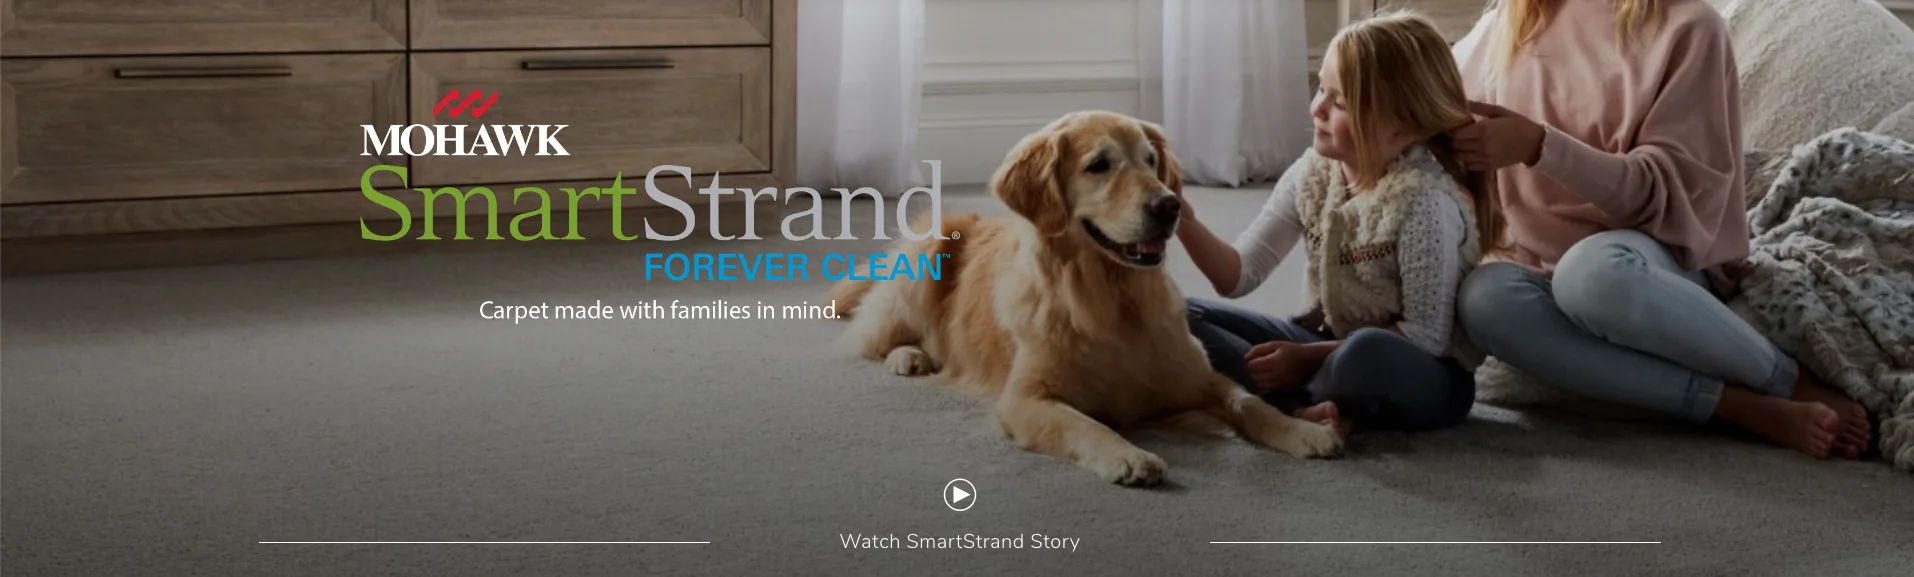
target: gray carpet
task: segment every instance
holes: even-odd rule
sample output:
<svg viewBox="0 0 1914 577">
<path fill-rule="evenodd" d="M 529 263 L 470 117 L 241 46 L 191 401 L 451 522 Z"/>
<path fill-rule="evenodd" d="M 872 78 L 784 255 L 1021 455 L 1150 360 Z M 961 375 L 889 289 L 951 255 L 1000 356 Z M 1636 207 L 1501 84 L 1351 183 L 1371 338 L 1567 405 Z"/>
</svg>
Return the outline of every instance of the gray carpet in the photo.
<svg viewBox="0 0 1914 577">
<path fill-rule="evenodd" d="M 1914 479 L 1878 463 L 1818 462 L 1731 436 L 1680 427 L 1525 414 L 1484 407 L 1461 429 L 1420 435 L 1360 434 L 1342 460 L 1305 462 L 1235 442 L 1145 433 L 1138 440 L 1171 463 L 1170 486 L 1149 492 L 1105 485 L 1084 471 L 1008 446 L 985 411 L 967 398 L 832 355 L 828 342 L 842 325 L 798 320 L 501 322 L 479 319 L 479 303 L 623 303 L 647 299 L 782 304 L 818 299 L 824 282 L 644 282 L 645 251 L 717 251 L 872 252 L 872 241 L 743 244 L 688 240 L 283 262 L 4 279 L 0 380 L 0 502 L 6 575 L 459 575 L 1352 574 L 1903 575 L 1914 559 Z M 844 550 L 842 533 L 1004 537 L 1033 534 L 1081 539 L 1077 550 Z M 1195 192 L 1204 220 L 1233 235 L 1259 206 L 1263 190 Z M 707 541 L 711 544 L 279 545 L 260 541 Z M 1214 541 L 1661 541 L 1657 544 L 1210 544 Z M 1301 282 L 1295 261 L 1253 303 L 1288 310 Z M 944 507 L 940 488 L 957 476 L 975 483 L 977 504 L 961 514 Z M 1212 294 L 1180 256 L 1172 268 L 1191 295 Z M 952 194 L 947 212 L 990 205 L 982 197 Z"/>
</svg>

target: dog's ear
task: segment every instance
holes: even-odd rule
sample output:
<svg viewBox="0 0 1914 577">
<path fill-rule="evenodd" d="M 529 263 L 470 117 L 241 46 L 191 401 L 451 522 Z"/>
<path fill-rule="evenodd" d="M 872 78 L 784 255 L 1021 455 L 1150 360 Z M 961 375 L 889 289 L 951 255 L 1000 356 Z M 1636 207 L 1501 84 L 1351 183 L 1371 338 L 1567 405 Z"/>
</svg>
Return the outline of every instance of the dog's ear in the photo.
<svg viewBox="0 0 1914 577">
<path fill-rule="evenodd" d="M 1144 132 L 1148 140 L 1157 151 L 1158 157 L 1156 170 L 1159 180 L 1166 186 L 1176 193 L 1181 194 L 1183 188 L 1180 164 L 1172 151 L 1166 135 L 1161 126 L 1148 122 L 1142 122 Z"/>
<path fill-rule="evenodd" d="M 1042 234 L 1049 236 L 1060 234 L 1068 225 L 1069 211 L 1057 171 L 1057 165 L 1062 145 L 1062 135 L 1059 131 L 1048 130 L 1025 137 L 1011 152 L 992 180 L 992 189 L 1010 210 L 1033 223 Z"/>
</svg>

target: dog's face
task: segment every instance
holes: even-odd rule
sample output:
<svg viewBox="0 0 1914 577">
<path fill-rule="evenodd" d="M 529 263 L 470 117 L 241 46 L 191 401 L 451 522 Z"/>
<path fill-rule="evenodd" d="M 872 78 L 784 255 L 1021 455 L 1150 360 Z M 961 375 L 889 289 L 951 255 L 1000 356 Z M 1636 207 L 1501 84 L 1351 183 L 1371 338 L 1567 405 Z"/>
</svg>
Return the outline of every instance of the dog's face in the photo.
<svg viewBox="0 0 1914 577">
<path fill-rule="evenodd" d="M 1120 114 L 1105 112 L 1076 112 L 1065 116 L 1019 142 L 993 180 L 993 189 L 1012 211 L 1033 223 L 1044 237 L 1091 246 L 1108 257 L 1127 266 L 1154 267 L 1162 263 L 1164 253 L 1180 217 L 1181 172 L 1160 127 Z"/>
</svg>

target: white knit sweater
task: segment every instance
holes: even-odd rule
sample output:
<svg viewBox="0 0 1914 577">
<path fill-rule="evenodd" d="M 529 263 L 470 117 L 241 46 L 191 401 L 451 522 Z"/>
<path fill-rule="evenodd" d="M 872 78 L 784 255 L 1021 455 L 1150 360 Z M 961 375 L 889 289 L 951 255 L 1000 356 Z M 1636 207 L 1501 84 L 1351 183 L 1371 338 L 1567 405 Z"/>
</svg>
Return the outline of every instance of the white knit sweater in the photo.
<svg viewBox="0 0 1914 577">
<path fill-rule="evenodd" d="M 1338 164 L 1309 151 L 1285 172 L 1255 221 L 1234 241 L 1243 266 L 1231 299 L 1250 294 L 1276 269 L 1308 231 L 1323 228 L 1305 226 L 1302 205 L 1317 204 L 1324 219 L 1333 214 L 1358 224 L 1334 246 L 1310 247 L 1310 305 L 1319 302 L 1325 282 L 1339 286 L 1333 290 L 1361 293 L 1336 295 L 1331 301 L 1396 298 L 1400 302 L 1360 303 L 1365 310 L 1344 316 L 1370 316 L 1375 309 L 1395 312 L 1394 327 L 1419 347 L 1437 356 L 1451 356 L 1458 334 L 1455 318 L 1457 287 L 1473 265 L 1477 248 L 1473 219 L 1459 188 L 1425 148 L 1414 147 L 1392 165 L 1388 176 L 1351 204 Z M 1346 261 L 1367 259 L 1347 249 L 1364 249 L 1392 256 L 1396 278 L 1367 278 Z M 1390 329 L 1386 320 L 1363 319 L 1360 324 Z M 1335 305 L 1326 311 L 1332 319 L 1339 313 Z M 1324 267 L 1325 262 L 1343 261 L 1340 266 Z"/>
</svg>

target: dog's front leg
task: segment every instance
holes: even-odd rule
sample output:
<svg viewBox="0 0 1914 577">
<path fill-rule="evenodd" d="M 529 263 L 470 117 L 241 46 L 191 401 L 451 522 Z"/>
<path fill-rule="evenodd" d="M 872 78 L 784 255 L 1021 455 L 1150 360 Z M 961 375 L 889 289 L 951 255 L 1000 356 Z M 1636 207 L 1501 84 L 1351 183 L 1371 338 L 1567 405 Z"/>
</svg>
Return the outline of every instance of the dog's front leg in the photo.
<svg viewBox="0 0 1914 577">
<path fill-rule="evenodd" d="M 1135 446 L 1111 428 L 1057 399 L 1024 394 L 1012 388 L 998 403 L 996 412 L 1004 431 L 1020 448 L 1070 461 L 1095 473 L 1107 481 L 1128 486 L 1154 486 L 1165 476 L 1167 466 L 1161 458 Z"/>
<path fill-rule="evenodd" d="M 1332 456 L 1341 452 L 1342 439 L 1329 427 L 1284 414 L 1280 410 L 1242 389 L 1229 379 L 1219 374 L 1213 374 L 1210 385 L 1227 391 L 1225 399 L 1221 405 L 1212 409 L 1211 413 L 1222 419 L 1249 440 L 1293 456 L 1307 458 Z"/>
</svg>

